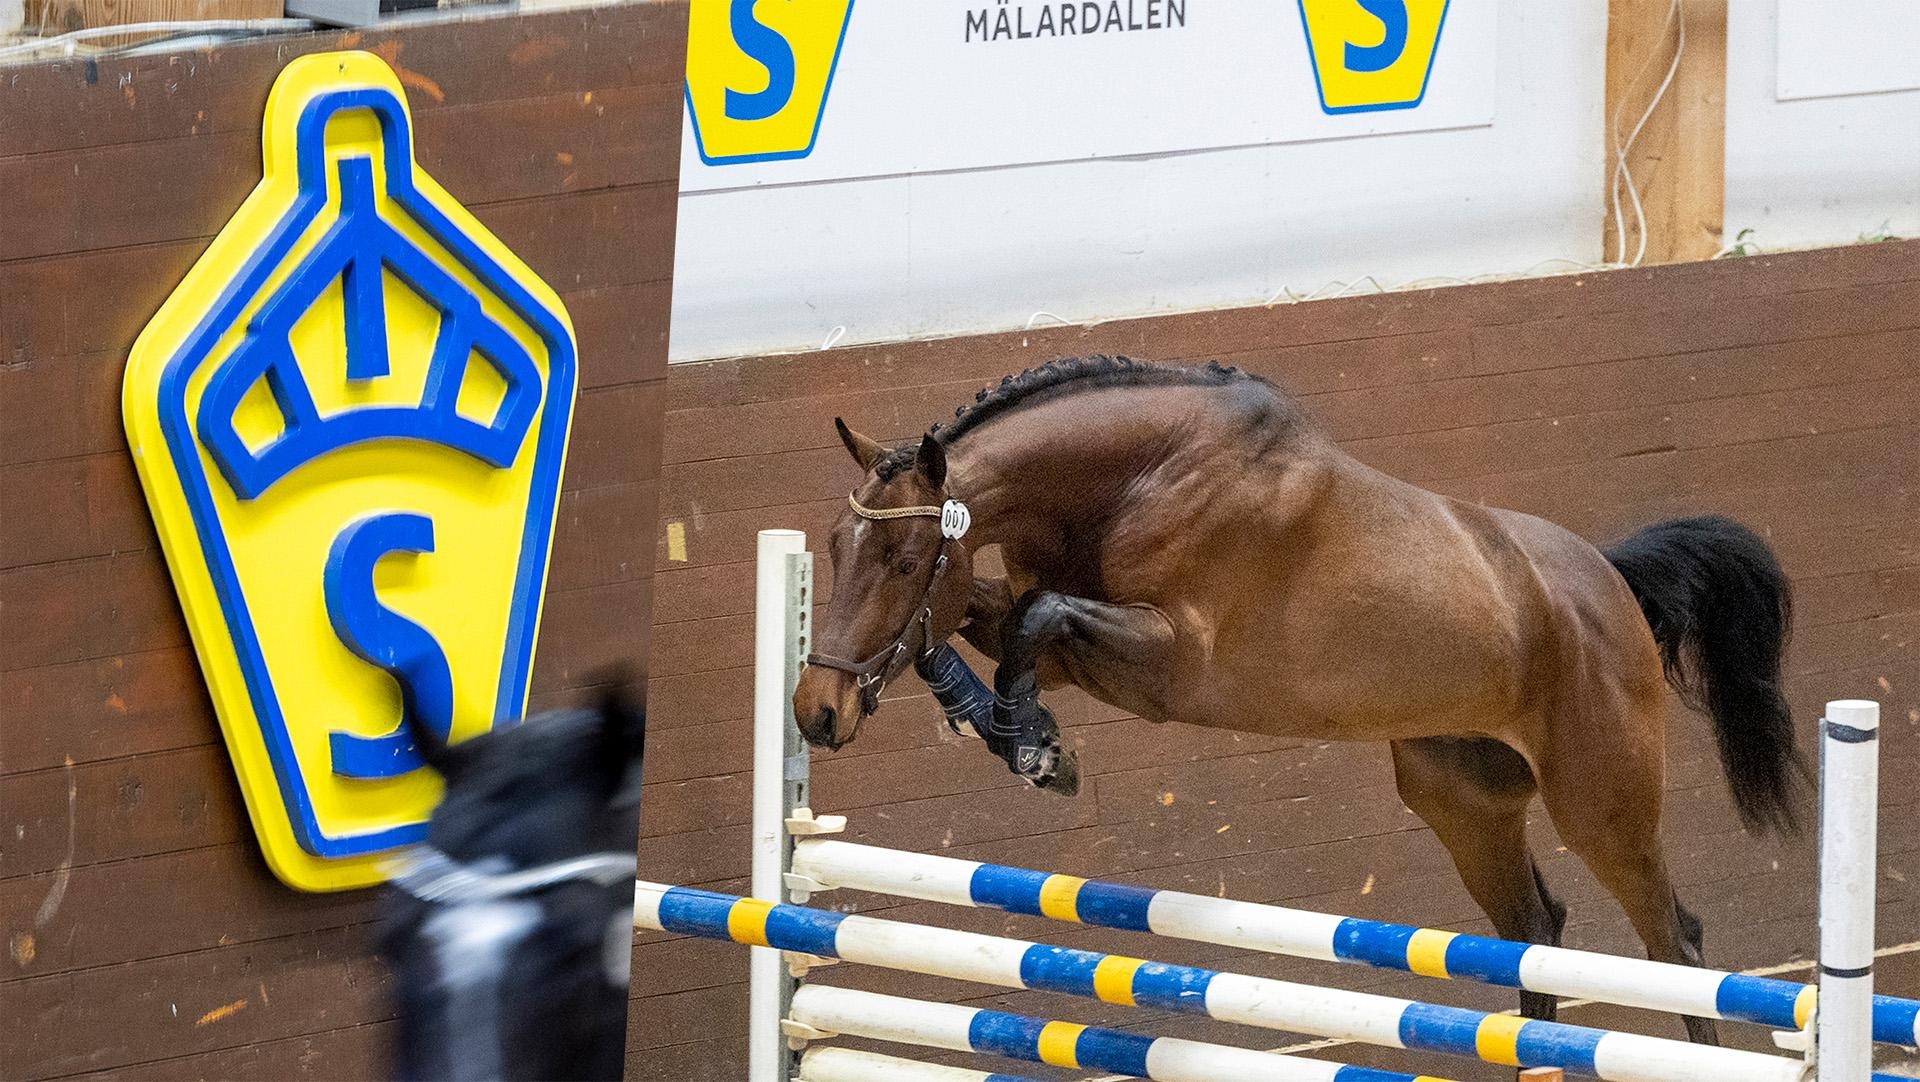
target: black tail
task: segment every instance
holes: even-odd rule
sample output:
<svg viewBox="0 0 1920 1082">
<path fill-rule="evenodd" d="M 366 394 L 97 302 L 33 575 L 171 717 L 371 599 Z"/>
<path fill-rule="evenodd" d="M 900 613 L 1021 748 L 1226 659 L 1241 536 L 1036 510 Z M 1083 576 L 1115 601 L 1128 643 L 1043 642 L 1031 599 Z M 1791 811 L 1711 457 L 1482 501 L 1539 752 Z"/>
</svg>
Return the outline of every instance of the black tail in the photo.
<svg viewBox="0 0 1920 1082">
<path fill-rule="evenodd" d="M 1749 831 L 1798 829 L 1801 798 L 1811 775 L 1795 747 L 1793 718 L 1781 692 L 1780 666 L 1791 625 L 1791 588 L 1767 542 L 1742 525 L 1722 517 L 1704 516 L 1657 523 L 1603 551 L 1633 591 L 1657 641 L 1668 681 L 1688 706 L 1711 717 L 1722 761 L 1740 817 Z"/>
</svg>

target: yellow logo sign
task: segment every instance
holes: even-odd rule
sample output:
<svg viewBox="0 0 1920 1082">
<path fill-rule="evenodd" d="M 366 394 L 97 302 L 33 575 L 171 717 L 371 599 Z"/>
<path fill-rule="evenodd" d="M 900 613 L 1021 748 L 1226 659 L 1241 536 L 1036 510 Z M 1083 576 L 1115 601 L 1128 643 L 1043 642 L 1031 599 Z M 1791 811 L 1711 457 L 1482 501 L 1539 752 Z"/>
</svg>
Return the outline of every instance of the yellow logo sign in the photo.
<svg viewBox="0 0 1920 1082">
<path fill-rule="evenodd" d="M 524 709 L 575 390 L 574 333 L 557 295 L 415 164 L 407 105 L 397 76 L 375 55 L 347 51 L 295 59 L 276 80 L 265 109 L 263 179 L 139 337 L 130 357 L 122 400 L 129 441 L 254 825 L 269 864 L 288 885 L 307 890 L 346 889 L 383 879 L 381 852 L 419 839 L 441 788 L 411 740 L 415 725 L 456 741 L 519 717 Z"/>
<path fill-rule="evenodd" d="M 1416 108 L 1424 98 L 1449 0 L 1298 0 L 1310 57 L 1324 112 L 1331 114 Z"/>
<path fill-rule="evenodd" d="M 698 154 L 708 166 L 801 158 L 811 153 L 817 138 L 854 0 L 692 0 L 689 19 L 686 94 Z"/>
</svg>

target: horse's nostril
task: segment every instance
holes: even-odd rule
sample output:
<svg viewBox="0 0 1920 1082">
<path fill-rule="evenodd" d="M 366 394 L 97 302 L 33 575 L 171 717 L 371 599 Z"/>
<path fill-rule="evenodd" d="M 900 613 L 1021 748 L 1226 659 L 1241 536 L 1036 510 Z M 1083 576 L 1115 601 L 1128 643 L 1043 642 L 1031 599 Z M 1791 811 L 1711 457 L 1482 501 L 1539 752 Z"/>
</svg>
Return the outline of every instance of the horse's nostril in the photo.
<svg viewBox="0 0 1920 1082">
<path fill-rule="evenodd" d="M 822 706 L 813 719 L 812 732 L 819 741 L 831 742 L 835 735 L 835 724 L 837 720 L 837 712 L 832 706 Z"/>
</svg>

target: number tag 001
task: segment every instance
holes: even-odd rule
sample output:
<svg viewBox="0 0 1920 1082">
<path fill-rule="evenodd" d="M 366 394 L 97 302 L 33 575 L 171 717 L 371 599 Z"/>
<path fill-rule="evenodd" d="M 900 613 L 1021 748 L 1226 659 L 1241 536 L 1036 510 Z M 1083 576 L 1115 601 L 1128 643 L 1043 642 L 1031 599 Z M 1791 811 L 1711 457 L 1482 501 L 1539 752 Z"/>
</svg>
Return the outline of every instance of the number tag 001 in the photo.
<svg viewBox="0 0 1920 1082">
<path fill-rule="evenodd" d="M 940 523 L 943 537 L 949 539 L 960 539 L 967 533 L 971 523 L 970 511 L 964 503 L 949 499 L 942 504 Z"/>
</svg>

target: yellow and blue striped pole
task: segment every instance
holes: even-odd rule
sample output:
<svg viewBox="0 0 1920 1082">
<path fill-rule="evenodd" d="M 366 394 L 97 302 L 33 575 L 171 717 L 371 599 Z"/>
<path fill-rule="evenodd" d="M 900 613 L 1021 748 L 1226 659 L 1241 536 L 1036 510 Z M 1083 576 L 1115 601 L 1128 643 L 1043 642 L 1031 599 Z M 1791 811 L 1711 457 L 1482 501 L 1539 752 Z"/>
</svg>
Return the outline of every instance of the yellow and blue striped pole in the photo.
<svg viewBox="0 0 1920 1082">
<path fill-rule="evenodd" d="M 634 924 L 638 927 L 750 944 L 998 986 L 1069 994 L 1299 1033 L 1466 1056 L 1513 1066 L 1545 1066 L 1616 1082 L 1685 1082 L 1737 1078 L 1752 1082 L 1800 1082 L 1803 1064 L 1798 1060 L 1510 1016 L 1059 947 L 642 882 L 636 888 Z"/>
<path fill-rule="evenodd" d="M 1151 1037 L 1115 1030 L 958 1005 L 932 1003 L 843 988 L 809 985 L 795 992 L 791 1018 L 825 1032 L 919 1046 L 992 1055 L 1072 1069 L 1101 1071 L 1164 1082 L 1223 1082 L 1227 1080 L 1260 1079 L 1264 1082 L 1443 1082 L 1447 1080 L 1168 1037 Z"/>
<path fill-rule="evenodd" d="M 992 908 L 1074 922 L 1293 956 L 1407 971 L 1431 977 L 1461 979 L 1673 1013 L 1736 1020 L 1796 1031 L 1806 1025 L 1816 998 L 1816 988 L 1794 982 L 1298 910 L 882 848 L 829 839 L 802 839 L 796 845 L 792 870 L 822 889 L 841 887 L 957 905 Z M 1920 1001 L 1876 995 L 1871 1006 L 1873 1040 L 1910 1046 L 1920 1043 Z"/>
</svg>

